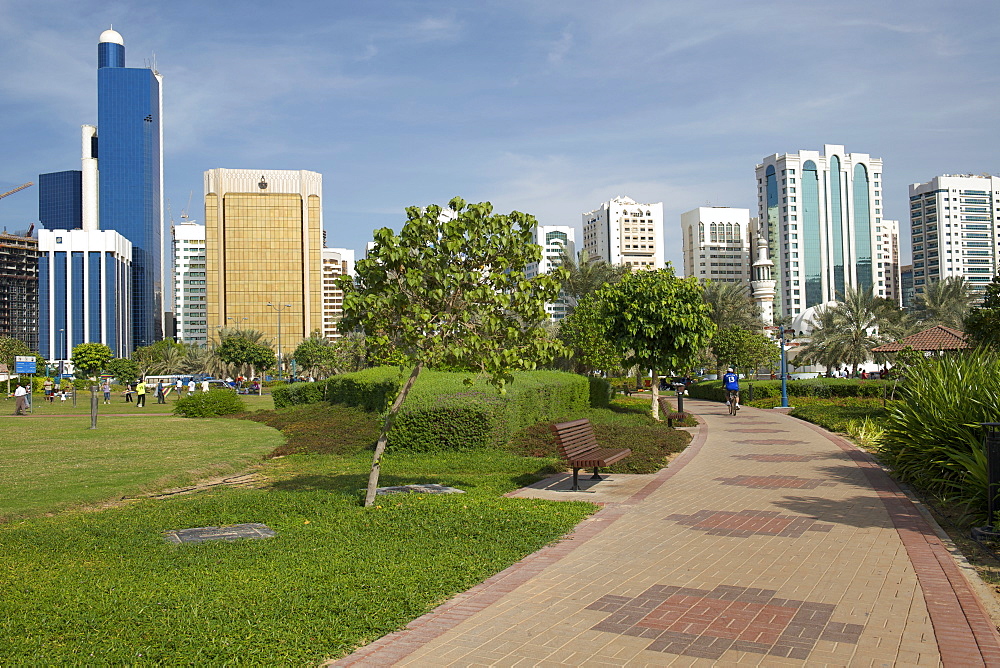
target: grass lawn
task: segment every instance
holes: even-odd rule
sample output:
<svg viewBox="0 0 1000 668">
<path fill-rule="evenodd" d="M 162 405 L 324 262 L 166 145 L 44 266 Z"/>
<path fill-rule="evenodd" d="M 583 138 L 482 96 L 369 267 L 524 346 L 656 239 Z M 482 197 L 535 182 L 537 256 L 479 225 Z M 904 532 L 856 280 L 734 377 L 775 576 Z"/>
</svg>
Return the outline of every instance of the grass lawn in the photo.
<svg viewBox="0 0 1000 668">
<path fill-rule="evenodd" d="M 269 460 L 260 470 L 267 483 L 258 488 L 216 488 L 190 495 L 140 501 L 95 512 L 68 512 L 0 525 L 1 583 L 4 604 L 0 611 L 0 652 L 9 664 L 228 664 L 267 665 L 314 664 L 337 657 L 396 628 L 561 536 L 596 509 L 592 504 L 504 498 L 501 494 L 538 478 L 552 461 L 496 451 L 431 454 L 390 453 L 383 461 L 382 485 L 437 481 L 466 491 L 455 495 L 403 495 L 380 497 L 375 508 L 360 507 L 371 457 L 364 448 L 371 431 L 359 428 L 363 416 L 332 407 L 324 420 L 295 417 L 304 408 L 281 411 L 275 416 L 288 434 L 287 456 Z M 126 431 L 136 425 L 160 425 L 160 434 L 193 424 L 206 427 L 194 447 L 213 451 L 236 439 L 240 429 L 259 437 L 279 434 L 269 427 L 242 420 L 119 419 L 125 426 L 120 438 L 134 445 L 144 439 Z M 165 530 L 261 521 L 278 532 L 276 539 L 173 545 L 162 539 Z M 61 435 L 53 430 L 33 442 L 50 450 Z M 323 433 L 340 433 L 336 447 L 323 450 Z M 14 418 L 7 424 L 26 430 L 34 420 Z M 64 453 L 70 457 L 82 436 L 76 433 Z M 146 449 L 144 458 L 159 459 L 168 451 L 161 445 L 157 454 Z"/>
<path fill-rule="evenodd" d="M 89 416 L 77 418 L 7 417 L 0 420 L 0 490 L 0 520 L 35 515 L 77 505 L 98 503 L 172 485 L 181 485 L 197 479 L 245 469 L 252 462 L 261 460 L 285 440 L 273 429 L 252 423 L 225 419 L 197 420 L 167 416 L 138 418 L 109 416 L 99 418 L 98 429 L 90 430 Z"/>
</svg>

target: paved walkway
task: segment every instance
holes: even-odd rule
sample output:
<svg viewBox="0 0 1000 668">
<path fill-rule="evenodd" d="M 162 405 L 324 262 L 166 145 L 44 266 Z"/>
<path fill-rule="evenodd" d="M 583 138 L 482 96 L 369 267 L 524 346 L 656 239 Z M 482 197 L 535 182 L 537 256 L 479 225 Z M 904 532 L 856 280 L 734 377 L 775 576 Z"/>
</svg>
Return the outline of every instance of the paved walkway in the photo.
<svg viewBox="0 0 1000 668">
<path fill-rule="evenodd" d="M 645 481 L 645 486 L 615 485 L 628 492 L 580 525 L 571 537 L 536 553 L 394 633 L 335 663 L 344 666 L 705 666 L 716 665 L 809 666 L 1000 666 L 1000 636 L 956 561 L 920 512 L 867 456 L 842 439 L 777 412 L 745 408 L 732 417 L 718 404 L 690 401 L 704 421 L 690 447 L 665 470 Z"/>
</svg>

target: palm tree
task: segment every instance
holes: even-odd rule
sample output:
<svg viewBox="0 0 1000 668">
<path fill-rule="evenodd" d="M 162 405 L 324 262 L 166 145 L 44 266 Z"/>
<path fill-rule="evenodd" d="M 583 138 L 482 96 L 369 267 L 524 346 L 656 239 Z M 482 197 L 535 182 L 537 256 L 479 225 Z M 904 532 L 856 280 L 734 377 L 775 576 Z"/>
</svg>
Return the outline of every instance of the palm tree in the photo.
<svg viewBox="0 0 1000 668">
<path fill-rule="evenodd" d="M 812 322 L 813 330 L 810 342 L 803 347 L 797 357 L 807 362 L 821 364 L 829 369 L 840 364 L 850 364 L 855 376 L 860 365 L 872 358 L 871 349 L 881 344 L 898 338 L 909 324 L 907 320 L 896 314 L 898 307 L 887 299 L 874 297 L 871 289 L 863 291 L 848 286 L 838 303 L 830 307 L 817 309 Z"/>
<path fill-rule="evenodd" d="M 932 325 L 939 324 L 956 329 L 962 329 L 964 319 L 976 297 L 970 290 L 970 285 L 963 276 L 950 276 L 926 285 L 923 293 L 917 296 L 916 303 L 916 309 L 925 327 Z"/>
<path fill-rule="evenodd" d="M 616 283 L 629 271 L 629 267 L 624 265 L 618 266 L 612 265 L 599 258 L 591 258 L 587 250 L 581 250 L 576 259 L 569 253 L 564 251 L 561 257 L 561 266 L 569 271 L 569 276 L 563 283 L 562 292 L 568 297 L 571 307 L 575 307 L 580 299 L 608 283 Z"/>
<path fill-rule="evenodd" d="M 759 332 L 763 327 L 759 307 L 753 299 L 748 286 L 743 283 L 735 283 L 719 282 L 708 280 L 703 283 L 703 297 L 705 301 L 711 308 L 711 318 L 719 330 L 730 327 L 737 327 Z"/>
</svg>

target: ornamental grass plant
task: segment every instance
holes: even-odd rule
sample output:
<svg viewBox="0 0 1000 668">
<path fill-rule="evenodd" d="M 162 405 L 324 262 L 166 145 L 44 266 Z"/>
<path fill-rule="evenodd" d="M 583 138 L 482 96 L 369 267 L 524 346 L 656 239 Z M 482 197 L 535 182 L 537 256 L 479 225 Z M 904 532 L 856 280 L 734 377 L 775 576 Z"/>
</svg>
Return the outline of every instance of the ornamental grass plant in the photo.
<svg viewBox="0 0 1000 668">
<path fill-rule="evenodd" d="M 881 456 L 900 479 L 952 503 L 968 504 L 972 507 L 985 509 L 987 480 L 986 457 L 982 443 L 984 430 L 979 423 L 1000 421 L 1000 357 L 993 351 L 978 350 L 927 360 L 910 369 L 897 391 L 902 400 L 896 403 L 887 417 L 881 443 Z"/>
</svg>

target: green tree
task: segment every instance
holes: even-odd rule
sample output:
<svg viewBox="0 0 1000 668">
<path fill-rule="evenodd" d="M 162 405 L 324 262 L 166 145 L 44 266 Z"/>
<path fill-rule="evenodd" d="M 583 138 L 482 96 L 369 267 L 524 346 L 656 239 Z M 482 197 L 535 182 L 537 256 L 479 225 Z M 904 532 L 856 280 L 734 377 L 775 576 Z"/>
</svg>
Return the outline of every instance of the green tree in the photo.
<svg viewBox="0 0 1000 668">
<path fill-rule="evenodd" d="M 328 374 L 336 362 L 336 350 L 332 342 L 318 333 L 314 334 L 308 338 L 303 340 L 296 348 L 292 356 L 298 366 L 311 376 L 319 376 Z"/>
<path fill-rule="evenodd" d="M 669 264 L 665 270 L 631 272 L 615 285 L 607 285 L 596 292 L 594 297 L 603 302 L 607 310 L 610 343 L 626 358 L 626 364 L 652 370 L 652 415 L 658 420 L 658 385 L 656 378 L 660 372 L 683 369 L 707 346 L 716 329 L 711 319 L 710 308 L 703 298 L 701 285 L 693 278 L 681 279 L 674 276 L 672 268 Z"/>
<path fill-rule="evenodd" d="M 30 350 L 27 344 L 21 340 L 7 337 L 0 337 L 0 364 L 6 364 L 11 374 L 14 372 L 15 357 L 20 356 L 35 355 Z"/>
<path fill-rule="evenodd" d="M 625 366 L 624 356 L 613 346 L 609 345 L 608 321 L 605 305 L 591 294 L 581 298 L 574 310 L 560 321 L 558 327 L 558 337 L 569 351 L 577 373 L 591 373 L 602 371 L 611 376 L 623 375 Z"/>
<path fill-rule="evenodd" d="M 133 360 L 125 358 L 115 358 L 108 361 L 104 366 L 104 370 L 108 373 L 112 374 L 119 383 L 129 383 L 135 380 L 139 377 L 139 367 Z"/>
<path fill-rule="evenodd" d="M 755 373 L 762 366 L 772 364 L 780 358 L 780 347 L 766 335 L 737 327 L 729 327 L 717 331 L 712 339 L 711 348 L 719 367 L 732 366 L 745 373 L 751 372 Z"/>
<path fill-rule="evenodd" d="M 364 506 L 373 504 L 387 436 L 406 397 L 423 368 L 429 366 L 480 372 L 503 391 L 513 369 L 533 369 L 539 361 L 548 361 L 558 347 L 538 325 L 548 318 L 543 305 L 557 297 L 565 269 L 527 279 L 524 273 L 528 263 L 541 260 L 541 249 L 531 242 L 531 231 L 537 224 L 533 216 L 515 211 L 507 215 L 495 214 L 490 203 L 468 204 L 460 198 L 453 198 L 445 212 L 437 205 L 407 208 L 407 219 L 399 235 L 385 227 L 374 232 L 375 248 L 356 265 L 357 280 L 342 276 L 338 284 L 344 292 L 344 330 L 363 328 L 369 345 L 394 348 L 413 368 L 386 414 L 375 449 Z"/>
<path fill-rule="evenodd" d="M 917 295 L 916 302 L 916 310 L 925 327 L 938 324 L 957 329 L 962 329 L 964 319 L 976 297 L 970 291 L 970 286 L 963 276 L 950 276 L 938 281 L 932 282 L 925 286 L 922 294 Z"/>
<path fill-rule="evenodd" d="M 274 367 L 276 360 L 275 352 L 268 346 L 256 341 L 252 337 L 244 336 L 243 332 L 248 330 L 240 330 L 226 336 L 215 349 L 215 353 L 220 360 L 238 369 L 249 369 L 249 375 L 254 375 L 255 371 L 261 371 Z"/>
<path fill-rule="evenodd" d="M 1000 348 L 1000 276 L 996 276 L 986 288 L 984 297 L 980 306 L 971 309 L 965 318 L 963 328 L 970 343 L 981 346 Z"/>
<path fill-rule="evenodd" d="M 105 367 L 109 361 L 113 359 L 113 353 L 107 345 L 96 343 L 84 343 L 73 347 L 71 360 L 77 373 L 86 377 L 96 378 Z"/>
</svg>

